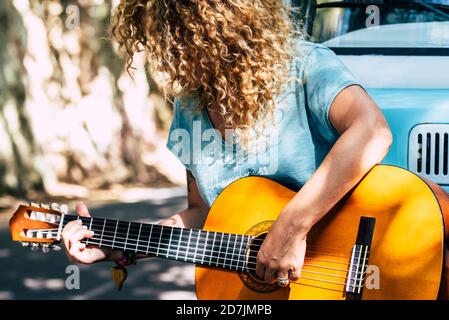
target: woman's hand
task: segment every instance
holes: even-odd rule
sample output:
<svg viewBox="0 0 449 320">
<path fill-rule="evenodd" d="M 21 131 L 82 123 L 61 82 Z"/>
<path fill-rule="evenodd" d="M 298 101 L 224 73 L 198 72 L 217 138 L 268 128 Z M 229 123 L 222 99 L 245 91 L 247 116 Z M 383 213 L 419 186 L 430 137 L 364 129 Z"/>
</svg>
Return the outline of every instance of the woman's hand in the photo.
<svg viewBox="0 0 449 320">
<path fill-rule="evenodd" d="M 63 242 L 65 251 L 70 261 L 77 263 L 81 263 L 88 264 L 103 261 L 110 260 L 114 261 L 118 260 L 122 251 L 105 248 L 100 248 L 92 246 L 87 246 L 80 241 L 86 238 L 92 238 L 94 234 L 93 232 L 88 230 L 86 226 L 83 226 L 81 220 L 76 220 L 68 223 L 64 228 L 61 235 Z M 76 210 L 79 216 L 86 217 L 90 217 L 87 207 L 84 203 L 81 202 L 76 204 Z"/>
<path fill-rule="evenodd" d="M 279 278 L 286 278 L 294 282 L 299 279 L 305 256 L 306 248 L 306 237 L 304 233 L 300 232 L 296 229 L 289 222 L 279 218 L 272 226 L 258 253 L 256 269 L 256 274 L 268 283 L 273 283 Z M 283 285 L 288 285 L 288 282 Z"/>
</svg>

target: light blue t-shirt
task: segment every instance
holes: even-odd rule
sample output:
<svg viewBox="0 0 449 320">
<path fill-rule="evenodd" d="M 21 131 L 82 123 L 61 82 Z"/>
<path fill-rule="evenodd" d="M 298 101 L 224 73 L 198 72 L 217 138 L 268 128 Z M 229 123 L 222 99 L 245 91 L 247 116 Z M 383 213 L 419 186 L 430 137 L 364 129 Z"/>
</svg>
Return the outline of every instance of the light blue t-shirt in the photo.
<svg viewBox="0 0 449 320">
<path fill-rule="evenodd" d="M 277 105 L 275 115 L 276 123 L 260 140 L 261 147 L 248 149 L 226 141 L 217 130 L 213 129 L 208 113 L 204 109 L 196 110 L 200 99 L 194 94 L 176 99 L 174 105 L 174 114 L 168 137 L 167 146 L 194 176 L 201 195 L 206 203 L 210 206 L 225 187 L 237 179 L 254 175 L 270 178 L 294 190 L 298 190 L 310 177 L 320 164 L 338 138 L 338 133 L 329 121 L 329 109 L 334 99 L 340 91 L 351 85 L 359 85 L 347 68 L 331 50 L 321 45 L 302 41 L 298 43 L 291 69 L 291 77 L 298 77 L 301 81 L 291 79 L 284 93 L 276 98 Z"/>
</svg>

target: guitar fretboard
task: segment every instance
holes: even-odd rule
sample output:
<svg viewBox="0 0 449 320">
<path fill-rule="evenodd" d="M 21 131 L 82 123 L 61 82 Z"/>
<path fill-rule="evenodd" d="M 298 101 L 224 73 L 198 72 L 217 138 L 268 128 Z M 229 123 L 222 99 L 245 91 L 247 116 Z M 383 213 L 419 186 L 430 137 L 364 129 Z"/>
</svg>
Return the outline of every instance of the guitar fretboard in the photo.
<svg viewBox="0 0 449 320">
<path fill-rule="evenodd" d="M 94 236 L 83 241 L 87 244 L 139 253 L 146 255 L 152 255 L 163 258 L 237 271 L 246 271 L 246 253 L 252 239 L 251 236 L 175 227 L 133 222 L 128 222 L 109 219 L 82 217 L 71 215 L 63 215 L 63 226 L 74 220 L 82 220 L 83 224 L 94 232 Z"/>
</svg>

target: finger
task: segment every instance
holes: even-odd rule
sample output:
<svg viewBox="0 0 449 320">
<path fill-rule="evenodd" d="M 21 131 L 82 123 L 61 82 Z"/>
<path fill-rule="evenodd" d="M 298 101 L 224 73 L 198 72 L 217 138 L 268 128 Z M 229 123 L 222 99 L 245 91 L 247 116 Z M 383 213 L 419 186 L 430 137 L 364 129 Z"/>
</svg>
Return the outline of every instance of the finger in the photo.
<svg viewBox="0 0 449 320">
<path fill-rule="evenodd" d="M 85 217 L 89 217 L 91 216 L 86 205 L 82 202 L 77 202 L 76 207 L 76 211 L 80 216 Z"/>
<path fill-rule="evenodd" d="M 82 221 L 80 220 L 76 220 L 68 223 L 63 229 L 61 235 L 63 237 L 68 238 L 68 236 L 72 234 L 74 230 L 78 229 L 82 224 Z"/>
<path fill-rule="evenodd" d="M 286 264 L 281 263 L 279 270 L 277 273 L 277 280 L 280 278 L 289 279 L 289 275 L 290 267 Z M 288 285 L 288 281 L 284 283 L 280 283 L 278 280 L 278 285 L 282 287 L 284 287 Z"/>
<path fill-rule="evenodd" d="M 69 222 L 63 230 L 61 234 L 62 240 L 63 238 L 64 246 L 69 250 L 70 248 L 70 240 L 73 234 L 79 230 L 81 227 L 82 229 L 82 221 L 78 220 L 70 222 Z"/>
<path fill-rule="evenodd" d="M 264 279 L 265 271 L 266 268 L 264 264 L 262 263 L 257 259 L 256 269 L 256 273 L 257 275 L 260 279 Z"/>
<path fill-rule="evenodd" d="M 79 242 L 72 242 L 69 251 L 69 255 L 77 260 L 78 260 L 78 253 L 85 249 L 85 245 L 82 243 L 78 241 Z"/>
<path fill-rule="evenodd" d="M 301 268 L 299 265 L 298 267 L 294 267 L 290 272 L 289 277 L 291 281 L 295 281 L 299 280 L 301 273 Z"/>
<path fill-rule="evenodd" d="M 290 270 L 290 279 L 291 281 L 295 281 L 299 280 L 303 266 L 306 248 L 306 241 L 304 238 L 303 243 L 304 245 L 301 246 L 298 255 L 296 260 L 295 258 L 295 262 Z"/>
<path fill-rule="evenodd" d="M 82 228 L 75 233 L 74 233 L 70 239 L 70 245 L 69 254 L 75 258 L 79 255 L 76 253 L 80 252 L 86 248 L 86 245 L 83 243 L 81 243 L 81 240 L 85 238 L 90 238 L 93 236 L 93 232 L 88 230 L 84 227 L 82 227 Z"/>
<path fill-rule="evenodd" d="M 87 229 L 87 227 L 83 226 L 81 228 L 71 235 L 70 240 L 72 243 L 81 241 L 82 239 L 87 238 L 92 238 L 92 237 L 94 234 L 94 232 L 90 230 Z"/>
<path fill-rule="evenodd" d="M 264 278 L 265 282 L 271 284 L 275 282 L 276 280 L 276 270 L 275 270 L 271 268 L 267 268 L 265 272 Z"/>
<path fill-rule="evenodd" d="M 74 252 L 74 258 L 79 262 L 89 264 L 97 261 L 101 261 L 105 259 L 106 255 L 102 250 L 98 250 L 98 248 L 88 248 L 86 249 Z"/>
<path fill-rule="evenodd" d="M 69 244 L 68 248 L 70 253 L 73 254 L 73 250 L 78 251 L 85 248 L 85 244 L 81 243 L 80 241 L 85 238 L 90 238 L 93 236 L 93 232 L 88 230 L 85 226 L 84 226 L 79 229 L 73 234 L 72 235 L 69 240 Z"/>
</svg>

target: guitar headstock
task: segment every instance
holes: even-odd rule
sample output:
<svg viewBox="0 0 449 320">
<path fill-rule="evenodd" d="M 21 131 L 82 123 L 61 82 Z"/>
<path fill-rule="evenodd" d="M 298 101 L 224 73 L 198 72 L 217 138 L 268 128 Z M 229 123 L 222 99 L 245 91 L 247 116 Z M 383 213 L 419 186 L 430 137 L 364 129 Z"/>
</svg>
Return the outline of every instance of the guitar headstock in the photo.
<svg viewBox="0 0 449 320">
<path fill-rule="evenodd" d="M 50 205 L 31 203 L 28 206 L 20 205 L 10 220 L 10 229 L 13 242 L 14 241 L 20 242 L 25 246 L 49 248 L 60 240 L 57 237 L 62 214 L 67 214 L 68 209 L 66 205 L 59 206 L 58 204 L 54 203 Z"/>
</svg>

